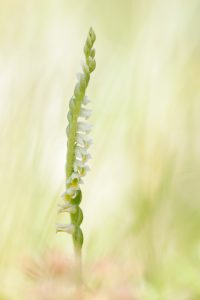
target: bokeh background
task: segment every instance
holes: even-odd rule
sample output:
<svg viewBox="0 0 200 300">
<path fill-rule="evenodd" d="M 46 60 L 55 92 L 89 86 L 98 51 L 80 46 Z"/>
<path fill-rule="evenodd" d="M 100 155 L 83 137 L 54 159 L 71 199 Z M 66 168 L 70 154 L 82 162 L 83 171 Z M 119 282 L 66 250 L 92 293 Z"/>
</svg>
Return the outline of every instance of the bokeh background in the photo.
<svg viewBox="0 0 200 300">
<path fill-rule="evenodd" d="M 53 257 L 56 261 L 65 255 L 70 260 L 73 254 L 70 236 L 55 233 L 55 224 L 58 220 L 57 204 L 64 189 L 65 174 L 66 134 L 68 102 L 72 94 L 83 53 L 83 47 L 90 25 L 95 29 L 97 39 L 95 44 L 97 67 L 92 76 L 87 94 L 92 101 L 93 145 L 91 149 L 92 159 L 90 166 L 92 170 L 85 179 L 83 190 L 84 230 L 85 240 L 83 254 L 86 281 L 93 291 L 89 299 L 200 300 L 200 172 L 200 29 L 199 22 L 200 2 L 196 0 L 123 0 L 80 1 L 64 0 L 0 0 L 0 129 L 1 135 L 0 158 L 0 300 L 15 299 L 73 299 L 68 296 L 47 296 L 50 283 L 43 294 L 34 295 L 40 280 L 31 283 L 24 271 L 23 262 L 37 259 L 36 270 L 45 265 L 43 257 Z M 27 295 L 24 291 L 29 289 L 30 284 L 33 291 Z"/>
</svg>

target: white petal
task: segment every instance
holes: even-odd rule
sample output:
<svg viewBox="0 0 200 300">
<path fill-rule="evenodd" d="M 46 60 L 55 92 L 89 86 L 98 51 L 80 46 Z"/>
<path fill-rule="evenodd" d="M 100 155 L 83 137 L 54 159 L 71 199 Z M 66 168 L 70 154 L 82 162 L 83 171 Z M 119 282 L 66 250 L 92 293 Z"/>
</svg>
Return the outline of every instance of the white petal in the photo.
<svg viewBox="0 0 200 300">
<path fill-rule="evenodd" d="M 75 167 L 82 167 L 80 168 L 84 167 L 84 163 L 82 161 L 78 160 L 76 160 L 74 164 Z"/>
<path fill-rule="evenodd" d="M 73 172 L 72 175 L 72 180 L 77 179 L 78 180 L 78 184 L 84 183 L 83 182 L 82 178 L 81 178 L 79 173 L 77 172 Z M 79 189 L 79 186 L 76 188 Z"/>
<path fill-rule="evenodd" d="M 87 155 L 88 154 L 87 149 L 84 148 L 79 146 L 76 146 L 75 154 L 76 152 L 77 154 L 77 156 Z"/>
<path fill-rule="evenodd" d="M 88 171 L 90 171 L 90 170 L 89 166 L 85 165 L 84 167 L 80 168 L 79 167 L 79 172 L 81 176 L 85 176 Z"/>
<path fill-rule="evenodd" d="M 87 172 L 88 171 L 90 170 L 89 166 L 87 166 L 84 162 L 80 161 L 77 160 L 74 164 L 74 170 L 76 170 L 76 172 L 79 172 L 80 176 L 85 176 Z"/>
<path fill-rule="evenodd" d="M 82 136 L 81 137 L 78 133 L 76 139 L 77 144 L 83 147 L 84 147 L 85 144 L 83 139 Z"/>
<path fill-rule="evenodd" d="M 87 109 L 83 108 L 81 108 L 80 115 L 80 117 L 85 117 L 83 118 L 88 119 L 91 115 L 92 114 L 92 110 Z"/>
<path fill-rule="evenodd" d="M 74 179 L 80 179 L 80 177 L 78 173 L 72 173 L 72 175 L 66 180 L 66 184 L 70 184 Z"/>
<path fill-rule="evenodd" d="M 77 212 L 77 206 L 75 205 L 71 205 L 71 206 L 64 208 L 66 207 L 61 207 L 58 209 L 58 213 L 64 213 L 65 212 L 72 213 L 72 214 Z"/>
<path fill-rule="evenodd" d="M 81 160 L 82 159 L 82 155 L 79 149 L 77 149 L 77 146 L 75 152 L 76 158 Z"/>
<path fill-rule="evenodd" d="M 88 161 L 88 160 L 92 158 L 90 154 L 88 152 L 87 154 L 82 156 L 82 160 L 84 163 Z"/>
<path fill-rule="evenodd" d="M 77 173 L 73 172 L 71 176 L 73 181 L 75 179 L 80 179 L 80 175 Z"/>
<path fill-rule="evenodd" d="M 84 146 L 87 150 L 89 147 L 92 143 L 92 139 L 87 139 L 87 141 L 84 141 Z"/>
<path fill-rule="evenodd" d="M 76 138 L 77 144 L 83 148 L 88 149 L 89 147 L 92 143 L 92 139 L 88 138 L 85 134 L 78 133 Z"/>
<path fill-rule="evenodd" d="M 77 206 L 76 205 L 72 205 L 69 201 L 67 202 L 66 202 L 62 204 L 58 204 L 59 210 L 58 208 L 58 213 L 62 213 L 67 212 L 72 213 L 76 213 L 77 209 Z"/>
<path fill-rule="evenodd" d="M 86 95 L 83 99 L 83 102 L 81 102 L 85 105 L 86 105 L 90 102 L 91 102 L 87 96 Z"/>
<path fill-rule="evenodd" d="M 70 186 L 70 187 L 65 190 L 65 191 L 61 196 L 64 200 L 66 196 L 68 196 L 73 197 L 77 189 L 78 191 L 79 187 L 80 186 L 77 186 L 73 187 L 75 186 Z"/>
<path fill-rule="evenodd" d="M 91 131 L 92 125 L 87 123 L 82 122 L 78 122 L 78 131 L 85 132 L 87 134 Z"/>
<path fill-rule="evenodd" d="M 68 225 L 64 224 L 56 224 L 56 232 L 65 232 L 71 234 L 73 234 L 75 229 L 75 226 L 72 224 L 66 224 Z"/>
<path fill-rule="evenodd" d="M 58 207 L 63 208 L 67 208 L 71 206 L 71 203 L 68 201 L 63 202 L 65 203 L 60 203 L 59 202 Z"/>
<path fill-rule="evenodd" d="M 85 162 L 92 158 L 90 154 L 87 152 L 87 149 L 77 146 L 76 147 L 75 154 L 77 159 L 82 160 L 80 161 Z"/>
<path fill-rule="evenodd" d="M 65 198 L 66 194 L 67 195 L 71 196 L 74 192 L 73 189 L 69 188 L 65 190 L 65 192 L 60 196 L 63 198 Z"/>
</svg>

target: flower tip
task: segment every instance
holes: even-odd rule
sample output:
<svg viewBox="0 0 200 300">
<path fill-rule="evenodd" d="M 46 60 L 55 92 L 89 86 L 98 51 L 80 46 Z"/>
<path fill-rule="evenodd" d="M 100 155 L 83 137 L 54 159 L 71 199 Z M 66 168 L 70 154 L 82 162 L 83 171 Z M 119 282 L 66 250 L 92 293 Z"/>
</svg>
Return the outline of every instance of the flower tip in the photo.
<svg viewBox="0 0 200 300">
<path fill-rule="evenodd" d="M 93 42 L 96 40 L 96 36 L 94 31 L 92 27 L 90 27 L 89 32 L 90 37 L 92 38 Z"/>
</svg>

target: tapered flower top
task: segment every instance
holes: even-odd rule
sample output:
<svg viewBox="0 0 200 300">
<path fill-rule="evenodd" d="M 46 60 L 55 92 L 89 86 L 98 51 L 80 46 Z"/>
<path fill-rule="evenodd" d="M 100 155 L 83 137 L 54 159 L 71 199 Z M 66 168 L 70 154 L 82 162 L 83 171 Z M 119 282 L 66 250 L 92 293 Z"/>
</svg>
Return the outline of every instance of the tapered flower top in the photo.
<svg viewBox="0 0 200 300">
<path fill-rule="evenodd" d="M 92 142 L 89 136 L 91 129 L 91 125 L 87 122 L 91 114 L 91 110 L 86 107 L 90 101 L 86 95 L 86 89 L 90 79 L 90 75 L 94 70 L 96 66 L 95 58 L 95 50 L 93 47 L 96 37 L 92 28 L 90 28 L 89 33 L 84 48 L 85 59 L 82 63 L 82 72 L 77 74 L 78 83 L 75 85 L 74 94 L 70 100 L 69 105 L 69 111 L 67 116 L 68 124 L 66 131 L 68 140 L 67 145 L 66 179 L 66 189 L 62 196 L 63 201 L 59 206 L 58 212 L 62 213 L 67 212 L 71 214 L 71 224 L 68 225 L 64 224 L 57 224 L 57 232 L 66 232 L 72 234 L 74 243 L 75 249 L 80 251 L 83 241 L 83 235 L 80 226 L 83 218 L 83 214 L 79 205 L 82 199 L 82 195 L 80 186 L 83 182 L 82 178 L 89 170 L 88 161 L 91 157 L 88 151 L 89 146 Z"/>
</svg>

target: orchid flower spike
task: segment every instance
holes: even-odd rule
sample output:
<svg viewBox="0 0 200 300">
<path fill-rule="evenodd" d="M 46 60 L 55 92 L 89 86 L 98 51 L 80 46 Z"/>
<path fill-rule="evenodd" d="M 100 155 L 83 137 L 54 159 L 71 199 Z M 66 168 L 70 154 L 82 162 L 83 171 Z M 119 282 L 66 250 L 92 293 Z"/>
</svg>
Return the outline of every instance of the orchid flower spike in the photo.
<svg viewBox="0 0 200 300">
<path fill-rule="evenodd" d="M 85 44 L 84 49 L 85 58 L 82 64 L 82 72 L 77 74 L 77 82 L 74 89 L 74 93 L 69 102 L 69 111 L 67 116 L 68 124 L 66 131 L 68 139 L 67 144 L 66 178 L 66 190 L 62 195 L 63 203 L 59 204 L 58 213 L 70 213 L 71 219 L 71 224 L 66 225 L 64 224 L 57 224 L 56 229 L 57 232 L 66 232 L 72 234 L 75 252 L 80 254 L 83 242 L 83 234 L 80 226 L 83 219 L 83 214 L 80 205 L 82 198 L 82 194 L 80 186 L 83 182 L 82 178 L 89 170 L 87 163 L 91 156 L 88 151 L 88 149 L 92 142 L 88 136 L 91 130 L 91 125 L 86 122 L 91 115 L 92 111 L 85 107 L 90 101 L 86 95 L 86 91 L 90 78 L 91 73 L 93 72 L 96 66 L 95 58 L 95 50 L 93 47 L 96 37 L 92 28 L 90 28 Z"/>
</svg>

